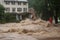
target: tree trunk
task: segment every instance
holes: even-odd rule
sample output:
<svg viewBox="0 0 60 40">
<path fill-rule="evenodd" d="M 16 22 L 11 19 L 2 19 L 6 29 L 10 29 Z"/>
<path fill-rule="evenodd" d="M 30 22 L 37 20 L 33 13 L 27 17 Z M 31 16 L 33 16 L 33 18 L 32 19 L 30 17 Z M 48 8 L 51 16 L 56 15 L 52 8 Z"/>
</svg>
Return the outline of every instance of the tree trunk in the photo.
<svg viewBox="0 0 60 40">
<path fill-rule="evenodd" d="M 58 14 L 57 16 L 58 12 L 58 9 L 56 7 L 56 11 L 55 20 L 55 24 L 59 23 L 58 22 Z"/>
</svg>

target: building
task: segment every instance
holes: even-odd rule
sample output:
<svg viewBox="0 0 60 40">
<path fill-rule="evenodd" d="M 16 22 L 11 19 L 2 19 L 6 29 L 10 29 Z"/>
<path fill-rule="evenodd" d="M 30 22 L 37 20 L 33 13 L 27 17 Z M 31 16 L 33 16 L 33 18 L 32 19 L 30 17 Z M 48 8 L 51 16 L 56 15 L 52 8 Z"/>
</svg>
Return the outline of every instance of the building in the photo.
<svg viewBox="0 0 60 40">
<path fill-rule="evenodd" d="M 15 13 L 19 13 L 28 12 L 28 1 L 26 0 L 0 0 L 0 2 L 5 8 L 5 12 Z"/>
<path fill-rule="evenodd" d="M 26 0 L 0 0 L 0 4 L 2 4 L 5 8 L 5 13 L 8 13 L 6 12 L 10 13 L 21 14 L 25 12 L 28 12 L 28 1 Z M 17 20 L 19 20 L 18 17 L 18 15 L 16 15 Z M 20 16 L 21 20 L 22 18 L 21 17 L 23 16 Z"/>
</svg>

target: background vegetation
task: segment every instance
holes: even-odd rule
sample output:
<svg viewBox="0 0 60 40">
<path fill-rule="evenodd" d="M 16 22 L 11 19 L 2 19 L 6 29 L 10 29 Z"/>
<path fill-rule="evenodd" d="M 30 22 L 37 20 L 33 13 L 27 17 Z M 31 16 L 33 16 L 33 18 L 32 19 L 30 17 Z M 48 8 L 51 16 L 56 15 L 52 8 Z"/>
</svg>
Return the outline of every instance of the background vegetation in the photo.
<svg viewBox="0 0 60 40">
<path fill-rule="evenodd" d="M 52 17 L 56 16 L 57 19 L 59 17 L 60 19 L 60 0 L 28 0 L 29 6 L 29 8 L 34 8 L 36 12 L 36 15 L 40 18 L 44 20 L 48 20 L 51 16 Z M 15 14 L 5 13 L 4 14 L 5 9 L 0 3 L 0 23 L 11 22 L 16 22 L 16 15 Z"/>
<path fill-rule="evenodd" d="M 40 15 L 38 14 L 42 14 L 42 17 L 41 18 L 45 20 L 48 20 L 50 16 L 51 17 L 52 17 L 56 16 L 59 17 L 60 15 L 60 0 L 27 0 L 29 1 L 29 5 L 31 6 L 28 7 L 33 7 L 36 11 L 36 15 L 37 13 L 39 17 Z M 55 11 L 55 12 L 54 13 L 54 11 Z"/>
</svg>

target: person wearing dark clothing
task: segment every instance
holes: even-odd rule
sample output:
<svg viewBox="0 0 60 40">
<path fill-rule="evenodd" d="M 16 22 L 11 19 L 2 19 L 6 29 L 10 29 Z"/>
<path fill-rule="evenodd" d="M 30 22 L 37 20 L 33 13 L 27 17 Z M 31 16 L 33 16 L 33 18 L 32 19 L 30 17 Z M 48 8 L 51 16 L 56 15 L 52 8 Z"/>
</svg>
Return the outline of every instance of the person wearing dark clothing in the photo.
<svg viewBox="0 0 60 40">
<path fill-rule="evenodd" d="M 58 22 L 58 20 L 57 16 L 54 16 L 55 22 L 56 25 Z"/>
</svg>

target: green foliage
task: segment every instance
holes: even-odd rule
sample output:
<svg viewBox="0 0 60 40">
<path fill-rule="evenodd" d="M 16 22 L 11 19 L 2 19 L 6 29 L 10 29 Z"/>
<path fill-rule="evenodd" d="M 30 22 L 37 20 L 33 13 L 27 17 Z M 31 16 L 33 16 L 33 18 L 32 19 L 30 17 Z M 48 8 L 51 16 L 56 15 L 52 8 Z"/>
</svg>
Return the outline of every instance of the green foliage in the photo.
<svg viewBox="0 0 60 40">
<path fill-rule="evenodd" d="M 5 16 L 6 22 L 16 22 L 16 14 L 9 13 L 5 13 Z"/>
<path fill-rule="evenodd" d="M 32 7 L 35 9 L 36 13 L 36 15 L 40 16 L 40 14 L 42 10 L 45 5 L 45 0 L 29 0 L 29 4 L 31 8 Z"/>
<path fill-rule="evenodd" d="M 55 13 L 59 15 L 57 16 L 60 16 L 60 10 L 59 12 L 60 8 L 60 0 L 29 0 L 29 3 L 30 7 L 33 7 L 37 13 L 35 14 L 38 14 L 38 17 L 42 11 L 42 19 L 47 20 L 50 18 L 48 17 L 53 17 L 55 15 L 54 10 L 58 13 Z M 49 7 L 48 5 L 49 3 Z"/>
<path fill-rule="evenodd" d="M 5 23 L 5 17 L 4 10 L 5 10 L 4 6 L 0 4 L 0 23 Z"/>
<path fill-rule="evenodd" d="M 4 6 L 0 4 L 0 12 L 4 12 L 5 9 Z"/>
</svg>

